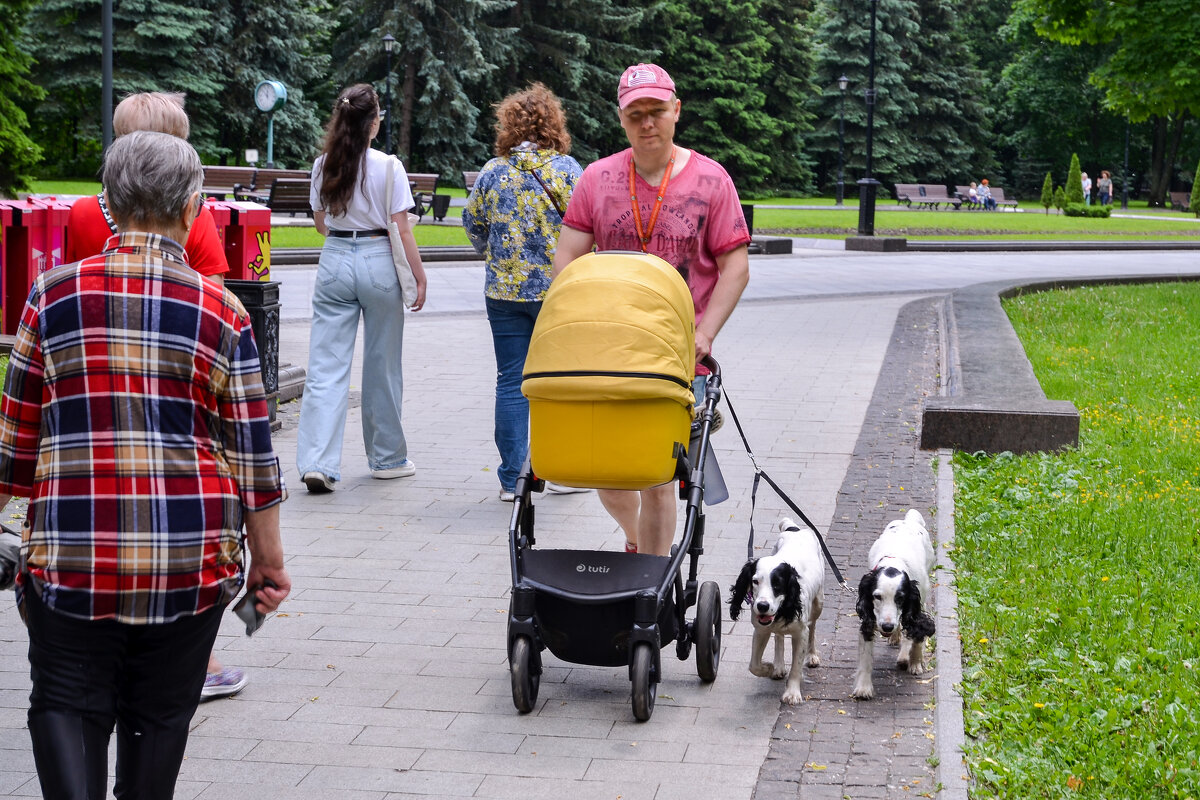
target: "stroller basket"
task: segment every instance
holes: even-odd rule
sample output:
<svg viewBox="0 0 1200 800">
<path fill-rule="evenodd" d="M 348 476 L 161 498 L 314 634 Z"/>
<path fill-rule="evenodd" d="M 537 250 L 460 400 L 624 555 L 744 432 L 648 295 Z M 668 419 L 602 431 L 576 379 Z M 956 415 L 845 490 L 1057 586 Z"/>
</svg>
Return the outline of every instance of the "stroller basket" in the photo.
<svg viewBox="0 0 1200 800">
<path fill-rule="evenodd" d="M 525 366 L 522 390 L 530 404 L 530 461 L 536 475 L 565 485 L 612 489 L 644 489 L 675 478 L 678 456 L 686 449 L 690 434 L 694 361 L 694 312 L 689 288 L 675 269 L 658 257 L 637 253 L 596 253 L 577 259 L 552 284 L 534 329 Z"/>
</svg>

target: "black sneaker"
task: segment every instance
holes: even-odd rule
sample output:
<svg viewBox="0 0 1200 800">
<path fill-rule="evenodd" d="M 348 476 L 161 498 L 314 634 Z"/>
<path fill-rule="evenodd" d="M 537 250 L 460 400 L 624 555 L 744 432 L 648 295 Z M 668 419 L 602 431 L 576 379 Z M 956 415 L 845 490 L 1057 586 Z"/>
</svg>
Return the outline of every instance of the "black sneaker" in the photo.
<svg viewBox="0 0 1200 800">
<path fill-rule="evenodd" d="M 710 435 L 718 431 L 723 426 L 723 415 L 719 409 L 715 409 L 710 429 Z M 701 429 L 702 421 L 703 408 L 696 408 L 695 415 L 692 424 L 692 431 L 693 435 L 698 435 Z"/>
</svg>

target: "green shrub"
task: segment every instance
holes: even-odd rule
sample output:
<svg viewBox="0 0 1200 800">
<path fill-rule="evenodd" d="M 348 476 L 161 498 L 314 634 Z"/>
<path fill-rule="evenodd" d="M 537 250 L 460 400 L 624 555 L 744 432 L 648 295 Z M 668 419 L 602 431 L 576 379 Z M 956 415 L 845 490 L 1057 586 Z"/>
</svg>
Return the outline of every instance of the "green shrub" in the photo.
<svg viewBox="0 0 1200 800">
<path fill-rule="evenodd" d="M 1190 204 L 1189 209 L 1198 217 L 1200 217 L 1200 188 L 1200 164 L 1198 164 L 1196 171 L 1195 178 L 1190 195 Z"/>
<path fill-rule="evenodd" d="M 1040 201 L 1046 210 L 1045 213 L 1048 214 L 1048 209 L 1054 204 L 1054 188 L 1051 173 L 1047 171 L 1041 191 Z"/>
<path fill-rule="evenodd" d="M 1082 186 L 1081 171 L 1080 163 L 1077 154 L 1073 153 L 1071 159 L 1065 191 L 1068 204 L 1084 204 L 1084 198 Z"/>
<path fill-rule="evenodd" d="M 1053 199 L 1053 204 L 1060 214 L 1067 203 L 1067 200 L 1064 188 L 1060 186 L 1054 190 Z"/>
<path fill-rule="evenodd" d="M 1072 202 L 1066 204 L 1063 209 L 1063 213 L 1067 216 L 1074 217 L 1105 218 L 1110 217 L 1112 206 L 1092 206 L 1086 205 L 1080 202 Z"/>
</svg>

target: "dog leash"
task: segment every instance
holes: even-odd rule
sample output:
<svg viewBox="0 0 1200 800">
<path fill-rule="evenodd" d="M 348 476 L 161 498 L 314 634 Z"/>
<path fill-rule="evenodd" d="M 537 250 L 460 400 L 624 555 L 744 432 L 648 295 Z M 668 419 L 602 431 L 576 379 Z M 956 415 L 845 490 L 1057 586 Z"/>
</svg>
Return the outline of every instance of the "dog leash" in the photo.
<svg viewBox="0 0 1200 800">
<path fill-rule="evenodd" d="M 750 461 L 755 471 L 752 487 L 750 521 L 750 530 L 747 547 L 748 559 L 753 558 L 754 529 L 753 519 L 760 480 L 764 480 L 787 505 L 815 535 L 820 545 L 825 558 L 835 577 L 842 587 L 848 591 L 853 591 L 839 570 L 831 554 L 821 533 L 806 515 L 765 471 L 758 463 L 726 389 L 723 395 L 733 421 L 742 440 Z"/>
</svg>

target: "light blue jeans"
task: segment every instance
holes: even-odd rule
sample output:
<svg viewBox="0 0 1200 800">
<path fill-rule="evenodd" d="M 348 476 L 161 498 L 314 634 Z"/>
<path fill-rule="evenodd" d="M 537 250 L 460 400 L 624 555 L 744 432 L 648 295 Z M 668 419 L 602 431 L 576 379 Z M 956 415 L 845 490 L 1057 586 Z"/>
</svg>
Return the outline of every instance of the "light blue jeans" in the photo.
<svg viewBox="0 0 1200 800">
<path fill-rule="evenodd" d="M 387 237 L 356 240 L 328 237 L 321 252 L 314 291 L 309 361 L 298 432 L 297 461 L 300 474 L 315 470 L 335 480 L 339 479 L 352 363 L 360 313 L 364 324 L 364 368 L 362 372 L 362 427 L 368 466 L 373 470 L 395 468 L 407 458 L 407 445 L 401 424 L 402 380 L 402 345 L 405 311 Z"/>
</svg>

